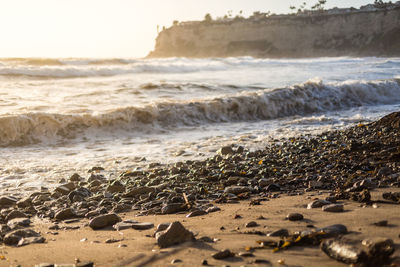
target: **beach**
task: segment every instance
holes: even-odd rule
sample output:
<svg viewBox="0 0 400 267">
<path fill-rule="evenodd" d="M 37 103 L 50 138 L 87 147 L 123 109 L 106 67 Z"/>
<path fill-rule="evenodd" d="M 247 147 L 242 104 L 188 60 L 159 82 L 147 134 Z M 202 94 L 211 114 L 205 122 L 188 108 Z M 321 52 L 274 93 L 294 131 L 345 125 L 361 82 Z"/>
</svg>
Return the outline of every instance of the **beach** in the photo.
<svg viewBox="0 0 400 267">
<path fill-rule="evenodd" d="M 357 252 L 359 256 L 348 260 L 360 266 L 396 266 L 399 262 L 399 163 L 399 141 L 400 113 L 392 113 L 375 122 L 355 125 L 346 129 L 327 132 L 317 135 L 278 140 L 259 150 L 251 151 L 239 146 L 224 146 L 213 156 L 204 160 L 191 160 L 170 165 L 152 164 L 142 171 L 123 171 L 117 179 L 109 180 L 102 175 L 103 168 L 93 167 L 86 176 L 75 174 L 51 191 L 34 192 L 26 198 L 1 197 L 2 220 L 9 225 L 2 227 L 3 247 L 1 264 L 16 266 L 30 266 L 47 262 L 51 264 L 74 264 L 80 266 L 165 266 L 169 264 L 180 266 L 209 264 L 216 266 L 245 266 L 258 264 L 280 266 L 342 266 L 338 259 L 328 257 L 320 248 L 334 240 L 341 240 L 348 250 Z M 161 236 L 166 235 L 172 224 L 183 224 L 167 243 Z M 229 254 L 217 260 L 211 255 L 229 248 Z M 376 244 L 374 252 L 368 249 L 372 244 Z M 158 234 L 154 237 L 155 228 L 160 228 Z M 172 223 L 161 227 L 160 223 Z"/>
</svg>

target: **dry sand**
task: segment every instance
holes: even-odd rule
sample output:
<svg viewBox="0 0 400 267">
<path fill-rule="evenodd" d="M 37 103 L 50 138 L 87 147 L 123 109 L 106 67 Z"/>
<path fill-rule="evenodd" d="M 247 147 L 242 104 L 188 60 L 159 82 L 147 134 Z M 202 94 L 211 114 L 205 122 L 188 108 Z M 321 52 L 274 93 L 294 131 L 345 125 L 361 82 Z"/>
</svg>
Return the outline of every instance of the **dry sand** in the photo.
<svg viewBox="0 0 400 267">
<path fill-rule="evenodd" d="M 135 212 L 120 214 L 123 219 L 134 219 L 141 222 L 151 222 L 156 225 L 163 222 L 179 221 L 187 228 L 194 232 L 197 238 L 204 236 L 219 239 L 215 243 L 191 242 L 166 249 L 160 249 L 156 244 L 156 240 L 152 236 L 154 229 L 142 231 L 130 229 L 118 232 L 110 229 L 95 231 L 86 226 L 87 219 L 67 226 L 82 226 L 77 230 L 48 230 L 50 223 L 36 219 L 34 229 L 39 230 L 46 239 L 46 244 L 34 244 L 19 248 L 3 246 L 0 252 L 6 259 L 0 260 L 0 266 L 32 266 L 44 262 L 61 264 L 74 263 L 78 258 L 80 262 L 93 261 L 96 266 L 200 266 L 205 258 L 211 266 L 248 266 L 255 265 L 255 259 L 264 259 L 270 261 L 272 266 L 347 266 L 330 258 L 317 247 L 292 247 L 286 250 L 274 253 L 269 249 L 254 250 L 255 257 L 249 258 L 236 257 L 225 260 L 215 260 L 210 256 L 217 251 L 228 248 L 235 253 L 239 253 L 249 246 L 257 246 L 256 240 L 272 239 L 268 237 L 238 233 L 251 230 L 270 231 L 286 227 L 290 232 L 306 229 L 309 223 L 319 228 L 338 223 L 346 225 L 352 238 L 362 239 L 366 237 L 382 237 L 391 238 L 396 244 L 395 256 L 400 257 L 400 205 L 394 204 L 378 204 L 378 207 L 367 206 L 351 201 L 344 201 L 346 212 L 338 213 L 323 212 L 320 208 L 310 210 L 305 207 L 312 199 L 326 197 L 326 193 L 309 192 L 301 196 L 285 196 L 261 202 L 261 205 L 250 206 L 248 201 L 243 201 L 238 204 L 217 204 L 221 211 L 197 217 L 187 218 L 183 214 L 148 216 L 135 216 Z M 304 214 L 305 220 L 293 222 L 284 219 L 289 212 L 298 212 Z M 380 199 L 383 191 L 400 191 L 400 187 L 395 189 L 381 189 L 372 191 L 372 200 Z M 245 223 L 253 220 L 257 221 L 260 226 L 253 228 L 244 228 Z M 379 227 L 372 224 L 381 220 L 388 220 L 389 225 L 385 227 Z M 110 238 L 123 239 L 119 242 L 108 244 L 104 241 Z M 183 262 L 171 264 L 172 259 L 179 259 Z M 242 215 L 240 219 L 233 219 L 236 214 Z M 143 265 L 148 259 L 152 259 L 151 263 Z M 256 220 L 261 215 L 266 219 Z M 58 231 L 57 235 L 49 233 Z M 127 247 L 119 247 L 122 243 Z M 259 266 L 269 266 L 263 263 Z M 221 230 L 222 225 L 226 230 Z"/>
</svg>

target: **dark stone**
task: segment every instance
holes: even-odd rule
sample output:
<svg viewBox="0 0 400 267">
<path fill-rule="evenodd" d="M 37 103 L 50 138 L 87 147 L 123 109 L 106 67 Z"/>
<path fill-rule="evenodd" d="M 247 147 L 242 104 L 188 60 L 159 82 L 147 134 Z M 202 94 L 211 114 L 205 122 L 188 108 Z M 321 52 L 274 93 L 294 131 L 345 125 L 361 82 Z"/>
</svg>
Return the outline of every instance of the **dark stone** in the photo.
<svg viewBox="0 0 400 267">
<path fill-rule="evenodd" d="M 107 214 L 98 216 L 89 221 L 89 226 L 94 230 L 101 229 L 106 227 L 111 226 L 121 221 L 121 218 L 116 214 L 112 214 L 114 213 L 110 214 Z"/>
<path fill-rule="evenodd" d="M 66 208 L 59 211 L 55 214 L 55 219 L 58 220 L 64 220 L 69 219 L 77 217 L 76 216 L 75 212 L 70 208 Z"/>
<path fill-rule="evenodd" d="M 193 233 L 184 228 L 184 227 L 180 222 L 176 221 L 176 222 L 171 223 L 168 228 L 164 231 L 156 233 L 156 237 L 157 243 L 161 248 L 171 247 L 170 246 L 179 244 L 185 242 L 190 241 L 194 241 L 195 239 Z"/>
<path fill-rule="evenodd" d="M 287 215 L 286 218 L 291 221 L 296 221 L 303 220 L 303 218 L 304 218 L 302 214 L 298 213 L 291 213 Z"/>
<path fill-rule="evenodd" d="M 15 230 L 5 235 L 3 242 L 7 245 L 17 245 L 22 238 L 33 237 L 40 237 L 40 235 L 36 232 L 30 229 L 18 229 L 20 230 Z"/>
<path fill-rule="evenodd" d="M 342 204 L 328 204 L 330 205 L 326 205 L 322 207 L 322 210 L 328 212 L 343 212 L 344 210 L 344 205 Z"/>
<path fill-rule="evenodd" d="M 154 224 L 153 223 L 143 222 L 141 223 L 134 223 L 132 224 L 132 228 L 136 230 L 146 230 L 150 229 L 154 227 Z"/>
<path fill-rule="evenodd" d="M 266 234 L 268 235 L 266 236 L 275 237 L 285 237 L 289 236 L 289 233 L 287 229 L 281 229 L 276 231 Z"/>
<path fill-rule="evenodd" d="M 234 253 L 232 253 L 229 249 L 224 249 L 226 250 L 220 251 L 218 252 L 213 254 L 212 256 L 213 258 L 218 260 L 225 259 L 231 257 L 235 256 L 234 255 Z"/>
<path fill-rule="evenodd" d="M 207 212 L 203 210 L 198 210 L 194 211 L 186 215 L 187 218 L 192 217 L 200 216 L 208 214 L 207 213 Z"/>
</svg>

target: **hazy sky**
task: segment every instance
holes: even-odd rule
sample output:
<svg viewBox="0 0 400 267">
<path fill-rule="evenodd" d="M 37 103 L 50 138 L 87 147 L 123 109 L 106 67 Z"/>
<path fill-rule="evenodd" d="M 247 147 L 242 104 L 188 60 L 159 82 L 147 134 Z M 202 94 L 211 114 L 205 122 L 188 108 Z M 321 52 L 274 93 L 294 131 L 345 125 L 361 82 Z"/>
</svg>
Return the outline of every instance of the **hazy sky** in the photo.
<svg viewBox="0 0 400 267">
<path fill-rule="evenodd" d="M 241 9 L 246 17 L 250 15 L 255 11 L 270 11 L 274 13 L 287 13 L 290 5 L 299 6 L 304 0 L 0 0 L 0 57 L 143 57 L 154 48 L 154 41 L 157 35 L 157 25 L 170 27 L 173 20 L 201 20 L 207 12 L 213 17 L 224 16 L 230 9 L 235 16 Z M 373 2 L 373 0 L 328 0 L 326 7 L 356 7 Z M 307 1 L 308 7 L 317 2 L 317 0 Z"/>
</svg>

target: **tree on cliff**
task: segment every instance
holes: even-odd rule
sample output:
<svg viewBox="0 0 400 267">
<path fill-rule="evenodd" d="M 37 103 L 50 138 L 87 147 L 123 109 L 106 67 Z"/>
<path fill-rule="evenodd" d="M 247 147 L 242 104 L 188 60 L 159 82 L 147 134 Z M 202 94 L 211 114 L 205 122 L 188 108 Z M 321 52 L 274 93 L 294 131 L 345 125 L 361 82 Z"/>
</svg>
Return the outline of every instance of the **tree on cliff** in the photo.
<svg viewBox="0 0 400 267">
<path fill-rule="evenodd" d="M 209 22 L 213 21 L 212 20 L 212 18 L 210 14 L 208 13 L 207 13 L 204 18 L 204 21 Z"/>
</svg>

